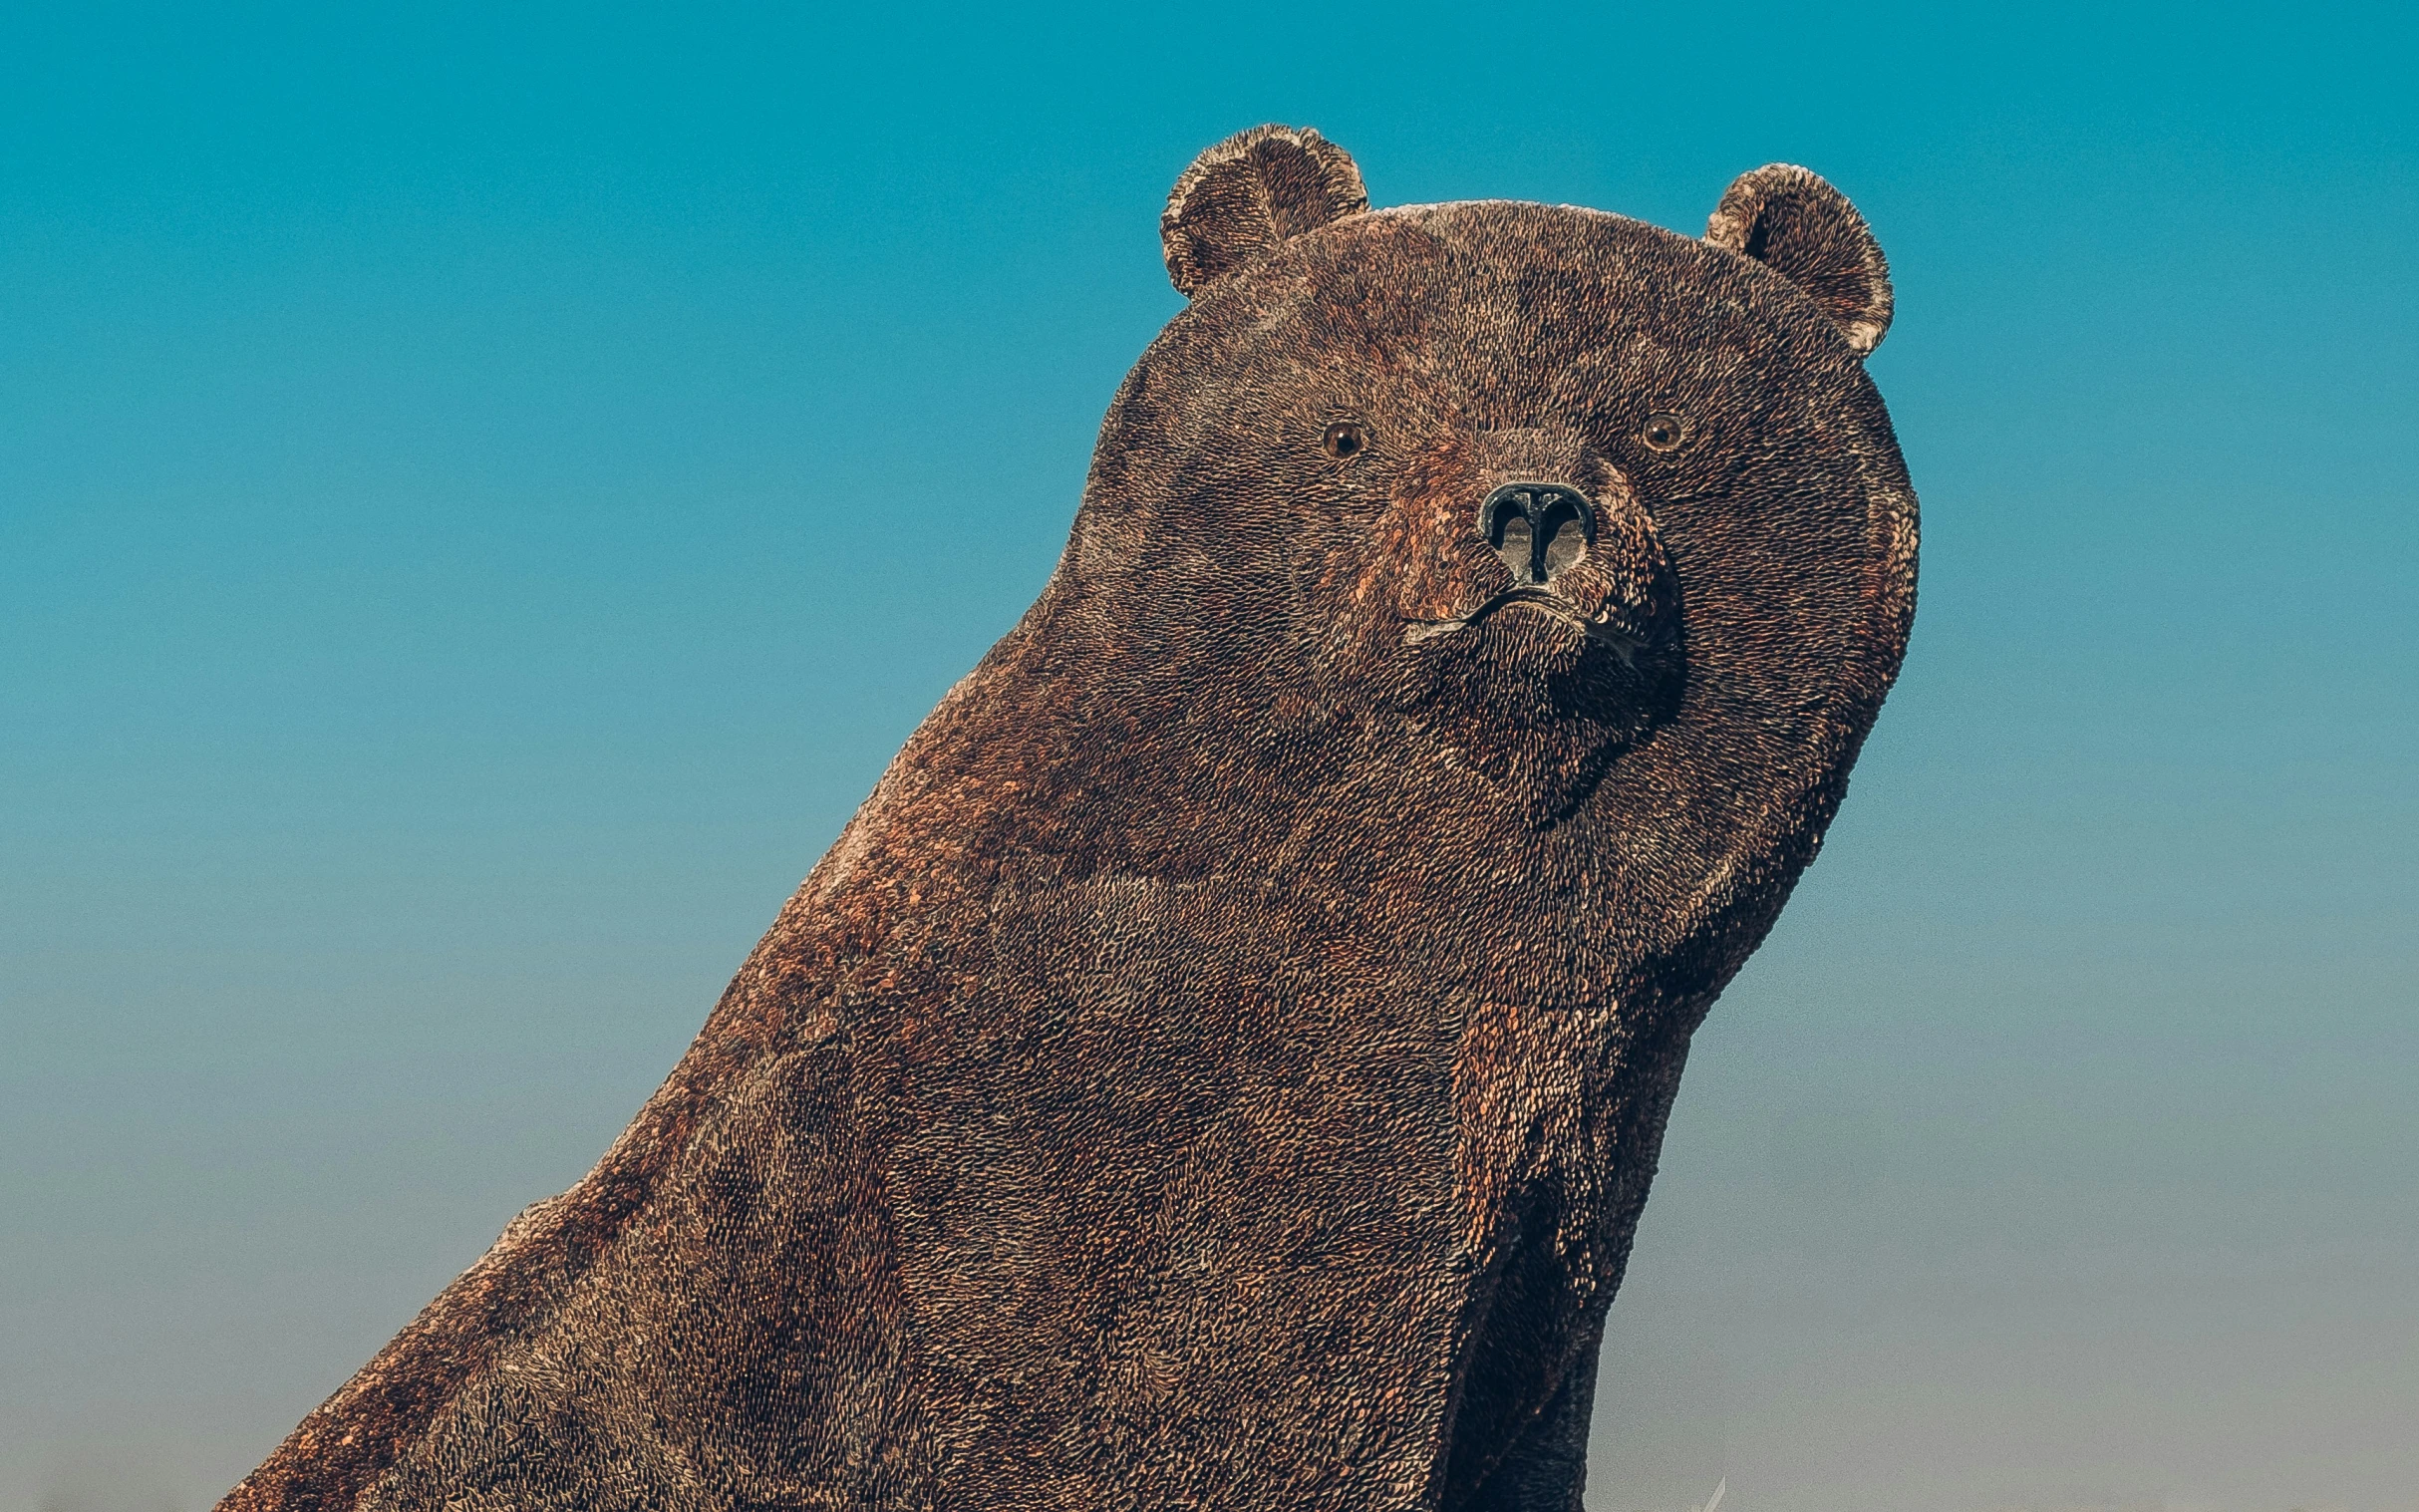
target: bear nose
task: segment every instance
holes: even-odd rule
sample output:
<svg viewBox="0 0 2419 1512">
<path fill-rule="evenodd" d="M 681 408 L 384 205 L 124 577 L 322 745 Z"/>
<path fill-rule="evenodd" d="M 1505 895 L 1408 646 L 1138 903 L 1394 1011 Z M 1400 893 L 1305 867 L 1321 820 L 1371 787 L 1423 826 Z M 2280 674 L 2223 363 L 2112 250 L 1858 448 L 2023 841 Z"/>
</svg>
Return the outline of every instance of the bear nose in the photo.
<svg viewBox="0 0 2419 1512">
<path fill-rule="evenodd" d="M 1491 490 L 1479 507 L 1479 522 L 1482 535 L 1510 569 L 1516 586 L 1541 585 L 1580 560 L 1594 536 L 1594 510 L 1579 489 L 1562 484 L 1517 480 Z"/>
</svg>

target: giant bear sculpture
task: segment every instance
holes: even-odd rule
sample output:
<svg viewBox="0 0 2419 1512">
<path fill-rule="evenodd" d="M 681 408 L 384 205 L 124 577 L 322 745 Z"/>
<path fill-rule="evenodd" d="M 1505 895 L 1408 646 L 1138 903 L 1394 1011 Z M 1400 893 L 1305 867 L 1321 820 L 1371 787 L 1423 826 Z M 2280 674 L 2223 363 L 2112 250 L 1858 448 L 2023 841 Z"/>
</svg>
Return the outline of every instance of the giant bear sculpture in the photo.
<svg viewBox="0 0 2419 1512">
<path fill-rule="evenodd" d="M 1597 1353 L 1692 1032 L 1811 861 L 1901 658 L 1915 602 L 1916 506 L 1883 405 L 1861 366 L 1892 313 L 1884 258 L 1850 203 L 1804 168 L 1767 166 L 1731 184 L 1701 241 L 1593 209 L 1491 201 L 1369 209 L 1354 161 L 1314 132 L 1267 126 L 1214 146 L 1179 178 L 1161 225 L 1170 275 L 1189 298 L 1115 395 L 1064 556 L 1039 602 L 932 714 L 743 967 L 671 1077 L 583 1182 L 533 1208 L 220 1504 L 252 1509 L 1577 1509 Z"/>
</svg>

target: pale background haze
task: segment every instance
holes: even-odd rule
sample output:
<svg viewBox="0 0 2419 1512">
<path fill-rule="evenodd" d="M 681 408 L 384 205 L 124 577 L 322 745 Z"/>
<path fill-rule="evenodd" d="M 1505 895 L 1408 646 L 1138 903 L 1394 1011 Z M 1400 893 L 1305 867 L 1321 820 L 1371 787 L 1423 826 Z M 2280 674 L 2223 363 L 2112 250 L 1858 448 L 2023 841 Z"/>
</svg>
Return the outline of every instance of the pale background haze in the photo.
<svg viewBox="0 0 2419 1512">
<path fill-rule="evenodd" d="M 1157 210 L 1195 151 L 1263 120 L 1317 126 L 1357 155 L 1378 204 L 1494 195 L 1587 203 L 1695 233 L 1732 175 L 1778 158 L 1831 176 L 1871 218 L 1895 268 L 1900 319 L 1874 362 L 1926 508 L 1923 597 L 1911 655 L 1823 857 L 1698 1041 L 1608 1350 L 1589 1500 L 1596 1512 L 1676 1512 L 1728 1477 L 1724 1512 L 1957 1512 L 2003 1507 L 2419 1508 L 2419 157 L 2408 9 L 1787 7 L 1109 8 L 1086 16 L 687 7 L 650 21 L 588 7 L 296 10 L 51 6 L 0 17 L 0 1510 L 139 1512 L 206 1507 L 531 1202 L 575 1181 L 678 1058 L 726 978 L 924 713 L 1033 599 L 1060 549 L 1103 405 L 1177 298 L 1158 264 Z"/>
</svg>

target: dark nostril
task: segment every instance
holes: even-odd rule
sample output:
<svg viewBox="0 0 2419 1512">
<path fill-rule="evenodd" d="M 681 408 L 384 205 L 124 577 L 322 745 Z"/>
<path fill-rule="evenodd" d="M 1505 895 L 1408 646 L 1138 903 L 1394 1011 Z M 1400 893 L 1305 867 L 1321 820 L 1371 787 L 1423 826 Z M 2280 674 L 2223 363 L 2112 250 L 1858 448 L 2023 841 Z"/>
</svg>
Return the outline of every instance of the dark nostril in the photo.
<svg viewBox="0 0 2419 1512">
<path fill-rule="evenodd" d="M 1515 482 L 1496 488 L 1484 499 L 1479 512 L 1482 535 L 1510 569 L 1516 585 L 1538 585 L 1578 562 L 1585 553 L 1592 531 L 1592 513 L 1584 496 L 1574 489 L 1554 484 Z"/>
<path fill-rule="evenodd" d="M 1501 550 L 1507 526 L 1517 523 L 1526 531 L 1526 506 L 1518 491 L 1506 488 L 1497 490 L 1489 495 L 1482 507 L 1481 530 L 1491 546 Z"/>
<path fill-rule="evenodd" d="M 1528 581 L 1527 567 L 1534 559 L 1534 533 L 1526 517 L 1518 512 L 1507 512 L 1498 522 L 1491 543 L 1500 555 L 1512 568 L 1516 581 Z"/>
<path fill-rule="evenodd" d="M 1538 529 L 1543 541 L 1542 555 L 1545 573 L 1549 578 L 1576 564 L 1584 554 L 1587 544 L 1584 520 L 1576 504 L 1566 498 L 1558 501 L 1554 508 L 1547 512 Z"/>
</svg>

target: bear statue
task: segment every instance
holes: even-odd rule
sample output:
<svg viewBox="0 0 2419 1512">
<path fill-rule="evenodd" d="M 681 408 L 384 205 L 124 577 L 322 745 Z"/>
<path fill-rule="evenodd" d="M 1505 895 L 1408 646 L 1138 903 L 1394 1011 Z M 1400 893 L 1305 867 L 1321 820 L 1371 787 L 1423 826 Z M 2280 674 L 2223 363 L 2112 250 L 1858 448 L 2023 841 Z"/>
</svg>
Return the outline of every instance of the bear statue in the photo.
<svg viewBox="0 0 2419 1512">
<path fill-rule="evenodd" d="M 1598 1353 L 1692 1033 L 1813 858 L 1902 657 L 1915 603 L 1917 509 L 1888 416 L 1862 365 L 1892 317 L 1885 260 L 1859 212 L 1809 170 L 1769 165 L 1732 182 L 1701 241 L 1597 210 L 1499 200 L 1370 209 L 1355 161 L 1316 132 L 1268 126 L 1213 146 L 1179 177 L 1160 224 L 1169 274 L 1188 298 L 1114 395 L 1063 556 L 1041 598 L 921 726 L 746 962 L 671 1076 L 583 1181 L 534 1207 L 220 1503 L 225 1512 L 316 1509 L 1577 1509 Z"/>
</svg>

